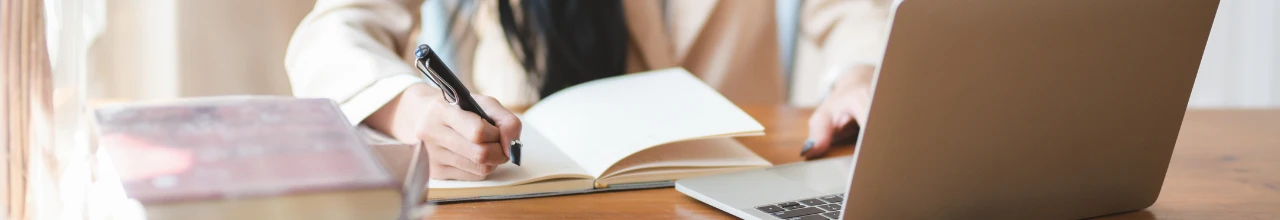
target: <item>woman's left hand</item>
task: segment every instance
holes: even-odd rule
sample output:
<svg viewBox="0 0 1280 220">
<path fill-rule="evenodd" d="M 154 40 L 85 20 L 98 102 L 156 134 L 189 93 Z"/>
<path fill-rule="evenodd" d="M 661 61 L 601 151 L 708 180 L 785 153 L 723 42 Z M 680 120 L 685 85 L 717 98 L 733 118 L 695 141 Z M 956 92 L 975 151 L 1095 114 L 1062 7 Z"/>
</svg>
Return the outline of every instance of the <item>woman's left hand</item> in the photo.
<svg viewBox="0 0 1280 220">
<path fill-rule="evenodd" d="M 857 123 L 865 122 L 870 102 L 870 84 L 875 68 L 871 66 L 860 66 L 850 69 L 851 72 L 845 74 L 837 80 L 832 90 L 811 116 L 809 120 L 809 137 L 800 153 L 801 157 L 810 158 L 822 155 L 829 149 L 834 140 L 856 136 L 859 127 Z"/>
</svg>

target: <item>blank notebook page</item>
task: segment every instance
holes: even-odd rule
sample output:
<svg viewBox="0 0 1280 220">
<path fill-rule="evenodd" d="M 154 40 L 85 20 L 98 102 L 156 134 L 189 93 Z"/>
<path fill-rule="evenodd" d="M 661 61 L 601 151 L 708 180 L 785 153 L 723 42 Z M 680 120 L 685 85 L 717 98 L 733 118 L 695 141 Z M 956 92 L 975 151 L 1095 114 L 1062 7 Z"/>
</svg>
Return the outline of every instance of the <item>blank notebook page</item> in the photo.
<svg viewBox="0 0 1280 220">
<path fill-rule="evenodd" d="M 525 112 L 526 126 L 533 126 L 593 176 L 599 177 L 613 164 L 631 155 L 647 148 L 673 142 L 710 137 L 732 136 L 762 133 L 764 127 L 709 86 L 680 67 L 626 75 L 597 80 L 567 88 L 544 99 Z"/>
</svg>

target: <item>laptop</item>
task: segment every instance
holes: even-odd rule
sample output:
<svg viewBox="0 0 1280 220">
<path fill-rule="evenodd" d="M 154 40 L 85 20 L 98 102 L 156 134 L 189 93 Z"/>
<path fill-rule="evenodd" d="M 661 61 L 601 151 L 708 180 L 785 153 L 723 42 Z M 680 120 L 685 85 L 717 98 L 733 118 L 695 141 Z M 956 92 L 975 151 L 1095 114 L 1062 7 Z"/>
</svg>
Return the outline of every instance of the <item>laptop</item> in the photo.
<svg viewBox="0 0 1280 220">
<path fill-rule="evenodd" d="M 908 0 L 895 5 L 886 50 L 873 86 L 873 100 L 854 155 L 778 166 L 765 169 L 677 180 L 676 190 L 742 219 L 1079 219 L 1138 210 L 1151 206 L 1159 194 L 1218 5 L 1216 0 L 1169 1 L 1165 0 L 1102 1 L 1098 0 Z"/>
</svg>

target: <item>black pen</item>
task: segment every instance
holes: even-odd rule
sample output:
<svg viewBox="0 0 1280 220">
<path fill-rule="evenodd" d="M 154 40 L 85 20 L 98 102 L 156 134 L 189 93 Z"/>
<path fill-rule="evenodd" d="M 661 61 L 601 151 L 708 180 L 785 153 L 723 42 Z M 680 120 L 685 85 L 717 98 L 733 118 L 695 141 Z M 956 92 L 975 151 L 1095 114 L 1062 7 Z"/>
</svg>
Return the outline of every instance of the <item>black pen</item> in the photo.
<svg viewBox="0 0 1280 220">
<path fill-rule="evenodd" d="M 455 74 L 441 61 L 436 53 L 426 44 L 420 44 L 415 51 L 416 58 L 415 65 L 421 73 L 439 88 L 441 89 L 445 100 L 449 103 L 460 107 L 462 110 L 471 112 L 476 114 L 491 125 L 496 126 L 496 123 L 487 115 L 470 94 L 469 90 L 465 87 Z M 511 141 L 508 146 L 512 163 L 519 167 L 522 144 L 518 139 Z"/>
</svg>

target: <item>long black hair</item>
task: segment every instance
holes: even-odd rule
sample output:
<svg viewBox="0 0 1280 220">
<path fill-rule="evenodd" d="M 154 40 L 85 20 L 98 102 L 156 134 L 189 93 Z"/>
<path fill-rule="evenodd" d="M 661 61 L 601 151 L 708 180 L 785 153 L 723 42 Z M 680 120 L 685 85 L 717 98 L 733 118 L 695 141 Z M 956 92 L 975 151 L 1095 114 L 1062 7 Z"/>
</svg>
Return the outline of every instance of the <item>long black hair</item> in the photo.
<svg viewBox="0 0 1280 220">
<path fill-rule="evenodd" d="M 512 5 L 511 0 L 499 0 L 498 5 L 499 18 L 512 51 L 517 57 L 539 91 L 540 97 L 545 97 L 562 89 L 580 83 L 601 78 L 623 74 L 626 70 L 626 61 L 628 34 L 621 0 L 519 0 L 519 11 Z"/>
</svg>

